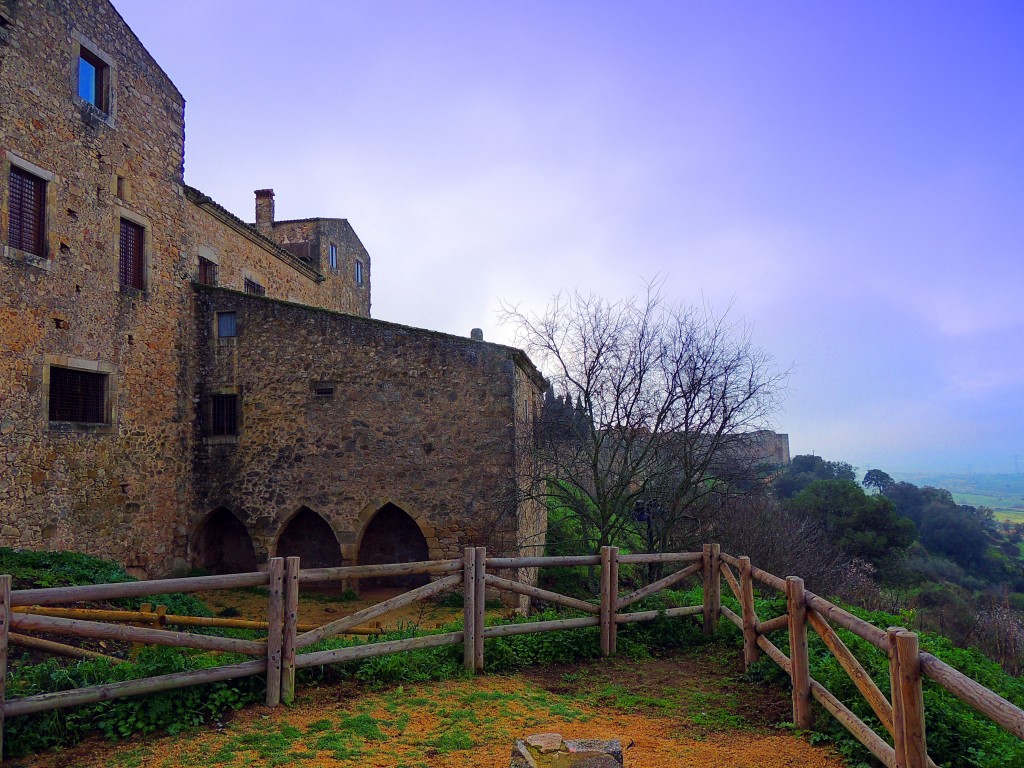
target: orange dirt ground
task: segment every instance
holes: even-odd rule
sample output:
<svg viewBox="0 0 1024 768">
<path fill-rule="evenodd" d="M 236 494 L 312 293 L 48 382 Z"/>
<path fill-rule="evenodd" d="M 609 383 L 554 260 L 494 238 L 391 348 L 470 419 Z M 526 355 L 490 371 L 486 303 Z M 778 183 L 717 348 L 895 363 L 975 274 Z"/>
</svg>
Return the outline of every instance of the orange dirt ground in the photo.
<svg viewBox="0 0 1024 768">
<path fill-rule="evenodd" d="M 517 676 L 490 675 L 372 690 L 354 683 L 301 689 L 294 707 L 251 707 L 212 727 L 174 737 L 138 738 L 118 745 L 96 739 L 62 752 L 11 761 L 12 768 L 185 768 L 189 766 L 244 768 L 285 765 L 300 768 L 441 768 L 506 768 L 514 739 L 533 733 L 555 731 L 568 738 L 619 738 L 625 748 L 626 768 L 709 766 L 720 768 L 844 768 L 840 756 L 777 727 L 790 716 L 787 692 L 743 682 L 733 649 L 709 646 L 670 658 L 637 662 L 621 659 L 581 665 L 533 669 Z"/>
</svg>

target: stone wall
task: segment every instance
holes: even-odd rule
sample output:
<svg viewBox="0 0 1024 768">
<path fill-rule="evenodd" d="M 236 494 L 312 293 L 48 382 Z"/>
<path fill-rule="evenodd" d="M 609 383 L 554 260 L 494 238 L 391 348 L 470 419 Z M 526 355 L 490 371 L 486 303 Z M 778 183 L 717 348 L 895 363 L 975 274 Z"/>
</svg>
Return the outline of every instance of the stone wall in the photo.
<svg viewBox="0 0 1024 768">
<path fill-rule="evenodd" d="M 233 224 L 231 215 L 211 201 L 200 205 L 191 194 L 186 221 L 194 273 L 198 275 L 198 261 L 201 256 L 217 264 L 217 285 L 243 292 L 246 279 L 250 279 L 264 287 L 268 296 L 285 300 L 317 306 L 329 306 L 333 304 L 321 277 L 315 269 L 304 265 L 290 255 L 277 249 L 239 221 Z"/>
<path fill-rule="evenodd" d="M 275 554 L 276 540 L 291 516 L 309 508 L 328 521 L 347 563 L 357 561 L 361 533 L 376 512 L 391 503 L 413 518 L 425 536 L 431 558 L 458 556 L 466 545 L 482 545 L 505 553 L 516 549 L 522 531 L 542 525 L 538 511 L 520 503 L 515 448 L 517 437 L 532 432 L 532 410 L 516 414 L 517 403 L 538 402 L 540 378 L 522 353 L 508 347 L 362 318 L 316 310 L 221 290 L 197 287 L 197 327 L 203 388 L 199 405 L 212 392 L 237 392 L 241 406 L 239 435 L 233 438 L 196 435 L 196 474 L 206 509 L 197 510 L 197 525 L 206 511 L 227 507 L 247 526 L 261 560 Z M 238 336 L 219 340 L 213 333 L 216 312 L 235 312 Z"/>
<path fill-rule="evenodd" d="M 337 311 L 364 317 L 370 317 L 370 256 L 347 220 L 334 218 L 318 218 L 299 220 L 274 222 L 269 235 L 274 241 L 286 246 L 301 244 L 307 249 L 311 260 L 326 279 L 323 288 L 331 297 L 329 302 L 315 304 Z M 332 268 L 330 262 L 330 245 L 335 244 L 337 255 L 337 268 Z M 356 261 L 360 262 L 361 284 L 356 281 Z"/>
<path fill-rule="evenodd" d="M 5 34 L 0 43 L 0 370 L 0 509 L 5 510 L 0 544 L 60 549 L 69 547 L 113 557 L 138 570 L 172 570 L 175 554 L 183 554 L 186 529 L 178 511 L 192 502 L 188 480 L 191 432 L 185 346 L 178 330 L 191 308 L 184 286 L 190 278 L 181 254 L 182 226 L 183 98 L 108 3 L 66 0 L 55 15 L 53 2 L 4 2 Z M 77 426 L 49 422 L 47 407 L 50 366 L 66 366 L 106 374 L 108 424 Z M 46 182 L 45 247 L 40 255 L 9 247 L 11 165 L 23 168 Z M 120 222 L 123 217 L 145 227 L 145 289 L 122 289 L 118 273 Z M 102 110 L 78 96 L 78 62 L 82 49 L 101 63 Z"/>
</svg>

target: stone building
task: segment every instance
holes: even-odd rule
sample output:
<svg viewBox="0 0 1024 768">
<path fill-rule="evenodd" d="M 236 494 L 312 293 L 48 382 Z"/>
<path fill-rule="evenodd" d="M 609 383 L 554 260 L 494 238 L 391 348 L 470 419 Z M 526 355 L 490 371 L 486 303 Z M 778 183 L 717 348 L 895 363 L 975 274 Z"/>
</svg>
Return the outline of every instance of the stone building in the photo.
<svg viewBox="0 0 1024 768">
<path fill-rule="evenodd" d="M 522 500 L 528 447 L 545 382 L 522 352 L 508 347 L 370 319 L 371 259 L 346 219 L 274 220 L 272 190 L 257 190 L 255 223 L 245 223 L 184 181 L 184 98 L 107 0 L 0 0 L 0 546 L 79 550 L 119 560 L 139 575 L 165 575 L 199 564 L 213 571 L 251 568 L 278 554 L 300 554 L 308 566 L 457 555 L 468 544 L 482 544 L 507 552 L 537 550 L 546 526 L 543 507 Z"/>
</svg>

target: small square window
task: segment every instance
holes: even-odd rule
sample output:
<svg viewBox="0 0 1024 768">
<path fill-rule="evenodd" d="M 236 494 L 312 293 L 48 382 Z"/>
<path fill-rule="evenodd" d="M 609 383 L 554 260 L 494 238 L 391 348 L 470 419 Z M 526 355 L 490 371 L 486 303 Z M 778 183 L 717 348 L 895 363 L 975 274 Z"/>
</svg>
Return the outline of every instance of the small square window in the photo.
<svg viewBox="0 0 1024 768">
<path fill-rule="evenodd" d="M 10 169 L 9 184 L 9 213 L 8 246 L 45 258 L 45 221 L 46 181 L 22 169 L 12 165 Z"/>
<path fill-rule="evenodd" d="M 228 312 L 220 312 L 216 313 L 217 323 L 217 336 L 220 338 L 229 338 L 237 336 L 237 329 L 236 314 L 233 310 Z"/>
<path fill-rule="evenodd" d="M 200 284 L 213 286 L 217 285 L 217 264 L 210 260 L 200 256 L 199 258 L 198 281 Z"/>
<path fill-rule="evenodd" d="M 256 281 L 249 278 L 245 278 L 244 283 L 244 293 L 260 296 L 266 296 L 266 288 Z"/>
<path fill-rule="evenodd" d="M 330 242 L 329 251 L 329 265 L 332 270 L 337 271 L 338 269 L 338 253 L 336 244 Z"/>
<path fill-rule="evenodd" d="M 355 260 L 355 282 L 357 286 L 362 287 L 364 283 L 363 265 L 360 260 Z"/>
<path fill-rule="evenodd" d="M 91 424 L 107 424 L 106 404 L 107 382 L 108 374 L 51 366 L 49 370 L 49 410 L 48 417 L 50 422 L 69 422 Z"/>
<path fill-rule="evenodd" d="M 78 96 L 105 113 L 109 111 L 109 66 L 97 56 L 84 48 L 81 48 L 78 64 Z"/>
<path fill-rule="evenodd" d="M 145 290 L 144 257 L 145 229 L 140 225 L 127 219 L 121 218 L 120 223 L 119 254 L 119 279 L 122 286 L 140 290 Z"/>
</svg>

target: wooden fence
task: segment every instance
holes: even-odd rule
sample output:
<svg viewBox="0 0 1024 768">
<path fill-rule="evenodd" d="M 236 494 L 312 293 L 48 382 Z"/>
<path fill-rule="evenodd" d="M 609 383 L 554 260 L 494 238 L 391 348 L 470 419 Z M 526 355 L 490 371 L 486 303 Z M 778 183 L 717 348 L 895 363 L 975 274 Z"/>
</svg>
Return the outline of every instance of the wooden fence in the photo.
<svg viewBox="0 0 1024 768">
<path fill-rule="evenodd" d="M 898 627 L 879 629 L 809 591 L 799 577 L 780 578 L 753 566 L 748 557 L 732 557 L 713 543 L 694 553 L 620 554 L 616 547 L 603 547 L 599 556 L 488 558 L 484 548 L 467 548 L 462 558 L 441 561 L 299 570 L 299 558 L 272 558 L 266 572 L 99 585 L 11 591 L 11 577 L 0 575 L 0 755 L 5 718 L 101 701 L 256 675 L 266 675 L 266 703 L 270 706 L 294 700 L 296 669 L 397 653 L 408 650 L 462 644 L 465 668 L 478 673 L 484 669 L 484 639 L 594 626 L 599 627 L 602 654 L 615 654 L 618 625 L 659 617 L 701 616 L 704 633 L 713 634 L 722 615 L 742 630 L 744 663 L 749 667 L 763 652 L 790 675 L 794 724 L 803 729 L 812 728 L 811 700 L 816 700 L 888 768 L 924 768 L 935 765 L 927 756 L 922 681 L 926 676 L 1017 737 L 1024 739 L 1024 711 L 919 648 L 917 635 Z M 6 699 L 5 688 L 9 645 L 40 643 L 13 630 L 243 654 L 254 657 L 251 661 L 58 692 Z M 124 612 L 124 616 L 109 616 L 110 612 L 52 608 L 61 604 L 246 587 L 268 588 L 267 622 L 249 622 L 250 628 L 267 631 L 265 639 L 251 640 L 212 636 L 123 622 L 152 623 L 153 612 Z M 323 639 L 367 630 L 365 624 L 399 609 L 455 590 L 462 590 L 465 630 L 319 651 L 306 650 Z M 426 574 L 434 581 L 321 626 L 298 625 L 299 585 Z M 817 633 L 859 690 L 884 728 L 884 736 L 875 732 L 808 673 L 807 626 Z M 486 627 L 484 617 L 486 589 L 510 592 L 568 608 L 584 616 Z M 582 600 L 499 575 L 511 570 L 585 565 L 600 572 L 600 597 L 595 601 Z M 847 629 L 888 655 L 892 685 L 888 698 L 877 686 L 832 627 Z M 625 611 L 644 598 L 696 576 L 703 581 L 703 604 L 656 611 Z M 622 595 L 619 565 L 652 565 L 675 567 L 667 576 Z M 757 616 L 754 604 L 755 581 L 787 597 L 787 613 L 770 619 Z M 721 604 L 721 584 L 723 579 L 739 603 L 740 614 Z M 787 657 L 768 637 L 784 630 L 788 632 L 790 653 Z M 192 618 L 159 616 L 158 625 L 198 626 Z"/>
</svg>

